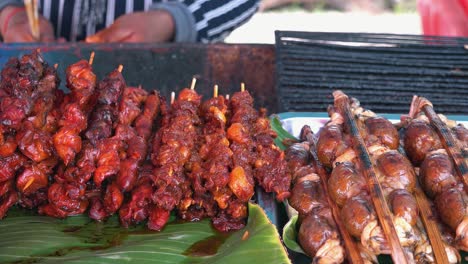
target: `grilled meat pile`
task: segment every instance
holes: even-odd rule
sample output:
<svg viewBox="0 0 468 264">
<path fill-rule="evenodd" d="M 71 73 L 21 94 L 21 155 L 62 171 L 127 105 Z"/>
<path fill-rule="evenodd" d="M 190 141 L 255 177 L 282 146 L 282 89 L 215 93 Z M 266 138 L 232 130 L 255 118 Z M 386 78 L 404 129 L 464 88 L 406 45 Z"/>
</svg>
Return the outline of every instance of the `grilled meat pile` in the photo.
<svg viewBox="0 0 468 264">
<path fill-rule="evenodd" d="M 93 219 L 102 221 L 114 214 L 119 214 L 122 226 L 127 226 L 146 221 L 149 229 L 161 230 L 166 224 L 172 211 L 185 220 L 195 221 L 210 217 L 215 228 L 221 231 L 237 230 L 245 226 L 248 215 L 247 204 L 254 194 L 255 184 L 261 185 L 267 192 L 274 192 L 279 202 L 289 197 L 290 177 L 283 154 L 274 144 L 275 133 L 271 130 L 265 110 L 257 111 L 253 106 L 253 99 L 247 91 L 236 92 L 229 100 L 220 95 L 204 101 L 194 89 L 184 89 L 170 106 L 157 91 L 150 92 L 134 87 L 127 87 L 119 67 L 99 82 L 88 61 L 83 60 L 69 66 L 66 71 L 66 84 L 70 91 L 67 95 L 58 89 L 59 81 L 55 68 L 48 65 L 37 51 L 20 59 L 11 58 L 1 72 L 0 99 L 0 219 L 14 205 L 37 210 L 41 214 L 59 218 L 86 213 Z"/>
</svg>

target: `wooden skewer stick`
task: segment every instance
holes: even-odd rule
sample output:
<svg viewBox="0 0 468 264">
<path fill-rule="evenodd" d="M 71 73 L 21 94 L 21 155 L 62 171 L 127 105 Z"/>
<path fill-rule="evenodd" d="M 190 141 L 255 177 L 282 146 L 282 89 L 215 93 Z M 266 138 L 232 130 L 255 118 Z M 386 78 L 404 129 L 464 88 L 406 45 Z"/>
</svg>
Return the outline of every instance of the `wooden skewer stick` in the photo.
<svg viewBox="0 0 468 264">
<path fill-rule="evenodd" d="M 89 62 L 89 65 L 92 65 L 94 60 L 95 54 L 94 50 L 93 52 L 91 52 L 89 60 L 88 64 Z"/>
<path fill-rule="evenodd" d="M 217 98 L 215 97 L 218 97 L 218 85 L 214 85 L 213 96 L 213 97 Z"/>
<path fill-rule="evenodd" d="M 307 141 L 310 143 L 310 151 L 312 158 L 312 162 L 317 171 L 317 173 L 321 179 L 322 187 L 327 195 L 327 200 L 332 212 L 333 217 L 343 240 L 346 251 L 346 255 L 348 259 L 349 263 L 364 263 L 358 247 L 353 239 L 347 230 L 341 219 L 340 211 L 337 205 L 331 200 L 330 195 L 327 184 L 328 180 L 327 173 L 319 160 L 317 155 L 315 141 L 311 133 L 306 134 Z"/>
<path fill-rule="evenodd" d="M 230 95 L 228 94 L 227 93 L 225 97 L 227 101 L 228 100 L 230 99 Z"/>
<path fill-rule="evenodd" d="M 174 102 L 175 100 L 175 92 L 171 92 L 171 97 L 170 102 L 171 106 Z"/>
<path fill-rule="evenodd" d="M 33 35 L 38 41 L 40 38 L 40 33 L 39 16 L 39 11 L 38 0 L 33 0 L 33 15 L 34 21 L 33 19 L 34 27 L 34 31 Z"/>
<path fill-rule="evenodd" d="M 35 14 L 34 8 L 34 4 L 32 0 L 25 0 L 23 1 L 25 6 L 28 20 L 32 36 L 37 40 L 39 39 L 39 33 L 36 31 L 37 29 L 38 22 L 35 22 L 35 17 L 34 12 Z"/>
<path fill-rule="evenodd" d="M 379 222 L 387 239 L 391 251 L 391 255 L 394 263 L 410 263 L 410 261 L 405 253 L 397 235 L 390 210 L 387 204 L 380 184 L 375 173 L 372 163 L 361 133 L 364 132 L 359 130 L 353 115 L 350 110 L 349 97 L 340 91 L 335 91 L 333 94 L 336 105 L 343 115 L 345 122 L 355 142 L 354 146 L 358 154 L 360 162 L 362 166 L 365 177 L 366 176 L 371 198 L 379 220 Z"/>
<path fill-rule="evenodd" d="M 22 191 L 24 192 L 26 189 L 30 187 L 30 186 L 34 181 L 34 177 L 30 178 L 24 187 Z"/>
<path fill-rule="evenodd" d="M 193 78 L 191 84 L 190 89 L 193 90 L 195 89 L 195 87 L 197 79 L 195 78 Z"/>
<path fill-rule="evenodd" d="M 58 63 L 55 63 L 54 66 L 55 69 L 59 68 L 58 67 Z"/>
<path fill-rule="evenodd" d="M 117 71 L 121 73 L 123 69 L 123 65 L 121 64 L 120 64 L 117 69 Z"/>
<path fill-rule="evenodd" d="M 245 90 L 245 83 L 242 82 L 241 85 L 241 92 L 244 92 Z"/>
<path fill-rule="evenodd" d="M 434 216 L 429 203 L 428 199 L 420 187 L 417 181 L 414 194 L 420 213 L 421 218 L 424 226 L 426 230 L 428 238 L 432 248 L 435 259 L 435 263 L 448 264 L 449 262 L 445 249 L 445 246 L 440 233 L 437 222 L 435 221 L 436 217 Z"/>
<path fill-rule="evenodd" d="M 468 166 L 465 158 L 468 157 L 468 153 L 465 153 L 454 138 L 450 130 L 447 126 L 439 117 L 434 110 L 431 102 L 423 97 L 419 97 L 419 100 L 414 100 L 419 104 L 416 108 L 423 111 L 429 119 L 431 123 L 435 129 L 445 149 L 454 162 L 456 166 L 455 167 L 457 173 L 464 185 L 466 191 L 468 194 Z"/>
</svg>

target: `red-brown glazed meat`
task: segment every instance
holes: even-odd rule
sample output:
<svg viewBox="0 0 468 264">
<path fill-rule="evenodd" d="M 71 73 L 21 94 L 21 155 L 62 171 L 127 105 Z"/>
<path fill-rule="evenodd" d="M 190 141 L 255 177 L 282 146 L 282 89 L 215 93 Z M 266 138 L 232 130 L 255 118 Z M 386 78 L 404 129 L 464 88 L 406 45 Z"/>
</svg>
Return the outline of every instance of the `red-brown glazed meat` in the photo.
<svg viewBox="0 0 468 264">
<path fill-rule="evenodd" d="M 360 240 L 361 236 L 364 229 L 372 220 L 376 219 L 376 215 L 371 202 L 366 195 L 361 195 L 359 196 L 355 196 L 347 200 L 342 209 L 341 212 L 342 219 L 349 233 Z"/>
<path fill-rule="evenodd" d="M 378 170 L 382 173 L 383 177 L 381 184 L 387 186 L 392 189 L 405 189 L 409 191 L 409 192 L 413 192 L 414 190 L 416 178 L 413 168 L 410 163 L 402 154 L 395 150 L 390 150 L 378 156 L 376 161 Z"/>
<path fill-rule="evenodd" d="M 72 91 L 64 100 L 64 104 L 61 108 L 63 114 L 59 122 L 59 130 L 53 137 L 53 142 L 58 155 L 66 165 L 70 164 L 74 159 L 76 155 L 81 149 L 81 138 L 79 134 L 87 128 L 87 116 L 93 105 L 93 101 L 91 97 L 94 93 L 96 82 L 96 77 L 92 71 L 91 65 L 89 65 L 87 61 L 82 60 L 68 67 L 66 71 L 67 87 Z"/>
<path fill-rule="evenodd" d="M 321 216 L 317 214 L 309 214 L 302 219 L 298 234 L 298 240 L 306 254 L 310 256 L 315 256 L 320 248 L 327 240 L 332 239 L 339 239 L 339 235 L 334 224 L 330 224 L 327 218 Z M 328 209 L 321 209 L 324 210 L 330 210 Z M 320 232 L 316 231 L 320 230 Z"/>
<path fill-rule="evenodd" d="M 393 124 L 388 120 L 384 118 L 379 116 L 371 117 L 365 120 L 365 125 L 368 131 L 369 137 L 366 143 L 370 145 L 376 142 L 378 142 L 383 145 L 391 149 L 397 149 L 399 145 L 399 139 L 398 132 Z"/>
<path fill-rule="evenodd" d="M 340 126 L 332 125 L 334 124 L 323 127 L 320 131 L 320 135 L 317 144 L 317 151 L 318 157 L 321 163 L 325 166 L 331 168 L 335 159 L 345 151 L 348 147 L 344 142 L 344 137 L 343 132 Z"/>
<path fill-rule="evenodd" d="M 390 193 L 389 198 L 389 203 L 392 211 L 395 216 L 401 217 L 407 221 L 411 226 L 415 225 L 418 219 L 418 207 L 416 201 L 414 197 L 411 193 L 404 189 L 397 189 Z"/>
<path fill-rule="evenodd" d="M 467 206 L 466 202 L 463 198 L 463 189 L 458 188 L 454 187 L 446 190 L 438 194 L 435 199 L 435 204 L 438 211 L 441 217 L 442 221 L 454 230 L 456 230 L 458 226 L 466 216 L 467 212 L 466 213 Z"/>
<path fill-rule="evenodd" d="M 154 168 L 161 144 L 162 128 L 152 135 L 151 143 L 148 148 L 149 156 L 148 154 L 149 159 L 144 164 L 139 172 L 139 176 L 135 185 L 130 195 L 128 200 L 125 201 L 119 211 L 119 216 L 121 224 L 126 228 L 130 225 L 137 224 L 145 220 L 149 217 L 151 211 L 153 211 L 153 217 L 157 216 L 157 207 L 152 203 L 153 187 L 153 174 Z M 160 112 L 162 117 L 157 127 L 158 128 L 164 127 L 169 125 L 170 119 L 168 107 L 164 99 L 160 97 Z M 164 221 L 164 217 L 163 219 L 157 221 Z"/>
<path fill-rule="evenodd" d="M 420 181 L 425 191 L 430 197 L 434 197 L 446 190 L 450 189 L 458 184 L 458 182 L 454 175 L 454 169 L 451 161 L 448 155 L 444 152 L 436 152 L 427 155 L 425 159 L 421 165 L 420 174 Z"/>
<path fill-rule="evenodd" d="M 285 158 L 287 162 L 289 171 L 292 173 L 292 182 L 293 180 L 293 183 L 297 176 L 296 173 L 300 168 L 306 165 L 310 162 L 309 149 L 309 145 L 306 141 L 302 143 L 295 143 L 293 144 L 285 150 Z"/>
<path fill-rule="evenodd" d="M 404 143 L 405 151 L 413 164 L 417 166 L 421 164 L 425 157 L 428 152 L 442 148 L 439 138 L 436 133 L 429 124 L 421 120 L 412 120 L 405 130 Z"/>
<path fill-rule="evenodd" d="M 161 134 L 159 151 L 154 160 L 155 169 L 152 178 L 157 189 L 153 193 L 153 203 L 156 205 L 151 208 L 148 227 L 152 229 L 159 230 L 163 228 L 170 212 L 183 199 L 184 204 L 190 204 L 191 190 L 190 183 L 187 178 L 184 171 L 184 165 L 189 161 L 191 153 L 195 146 L 195 141 L 197 134 L 196 126 L 200 125 L 200 120 L 198 114 L 198 108 L 200 104 L 201 98 L 194 90 L 185 89 L 180 93 L 176 102 L 172 105 L 171 118 L 167 125 L 160 128 Z"/>
<path fill-rule="evenodd" d="M 349 162 L 344 162 L 338 164 L 333 170 L 328 181 L 328 185 L 330 192 L 331 197 L 336 204 L 340 207 L 343 207 L 346 201 L 352 197 L 356 196 L 367 189 L 367 184 L 364 177 L 357 172 L 355 168 L 353 163 Z"/>
<path fill-rule="evenodd" d="M 147 145 L 149 137 L 152 131 L 154 121 L 158 114 L 160 103 L 160 96 L 156 93 L 151 93 L 146 99 L 142 113 L 135 119 L 135 133 L 127 141 L 127 145 L 126 158 L 121 163 L 120 171 L 116 180 L 118 185 L 122 191 L 127 191 L 132 190 L 137 179 L 138 171 L 138 167 L 141 166 L 147 155 Z"/>
<path fill-rule="evenodd" d="M 260 111 L 260 116 L 257 120 L 254 127 L 255 133 L 253 137 L 256 143 L 256 147 L 258 155 L 257 159 L 255 162 L 255 169 L 254 173 L 255 177 L 261 186 L 268 192 L 275 192 L 277 201 L 281 201 L 291 196 L 289 191 L 291 182 L 291 176 L 287 170 L 284 155 L 274 143 L 274 138 L 276 137 L 276 133 L 271 130 L 269 120 L 266 114 L 266 110 L 262 109 L 265 111 Z"/>
<path fill-rule="evenodd" d="M 326 194 L 323 189 L 321 183 L 319 176 L 315 173 L 313 168 L 311 168 L 310 173 L 302 177 L 296 179 L 292 190 L 292 194 L 289 200 L 290 205 L 298 211 L 300 215 L 306 215 L 310 213 L 314 210 L 318 208 L 325 207 L 329 207 L 326 198 Z"/>
</svg>

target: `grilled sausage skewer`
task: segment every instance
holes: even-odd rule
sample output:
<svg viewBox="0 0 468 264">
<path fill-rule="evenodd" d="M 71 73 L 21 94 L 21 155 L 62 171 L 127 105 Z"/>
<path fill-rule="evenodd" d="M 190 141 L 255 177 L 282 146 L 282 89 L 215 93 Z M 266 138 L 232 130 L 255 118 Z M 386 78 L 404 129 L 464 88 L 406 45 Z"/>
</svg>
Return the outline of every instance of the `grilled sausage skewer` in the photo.
<svg viewBox="0 0 468 264">
<path fill-rule="evenodd" d="M 364 111 L 359 105 L 358 101 L 354 100 L 350 107 L 357 118 L 358 123 L 361 127 L 361 131 L 364 135 L 364 139 L 371 155 L 378 176 L 386 197 L 394 216 L 393 220 L 398 231 L 400 240 L 406 248 L 412 248 L 421 242 L 421 235 L 427 240 L 427 236 L 424 229 L 421 229 L 419 224 L 419 206 L 423 201 L 418 200 L 419 198 L 414 195 L 417 188 L 416 176 L 412 166 L 408 159 L 397 150 L 399 147 L 399 138 L 397 130 L 390 121 L 376 115 L 372 112 L 368 110 Z M 453 253 L 453 249 L 441 241 L 441 237 L 435 222 L 430 230 L 437 233 L 430 233 L 431 243 L 437 246 L 434 248 L 435 256 L 439 263 L 449 263 L 447 256 L 446 251 L 450 253 L 452 262 L 457 262 L 457 257 Z M 428 223 L 426 215 L 422 215 L 425 219 L 425 223 Z M 418 253 L 411 250 L 414 255 L 418 255 Z"/>
<path fill-rule="evenodd" d="M 420 166 L 420 180 L 422 187 L 427 195 L 434 200 L 436 209 L 442 221 L 456 234 L 454 246 L 463 250 L 468 250 L 468 214 L 467 210 L 468 200 L 465 188 L 461 178 L 455 176 L 455 171 L 453 160 L 442 146 L 440 139 L 427 117 L 418 110 L 419 103 L 416 98 L 412 104 L 410 115 L 410 119 L 404 120 L 404 143 L 405 151 L 412 161 L 414 166 Z"/>
</svg>

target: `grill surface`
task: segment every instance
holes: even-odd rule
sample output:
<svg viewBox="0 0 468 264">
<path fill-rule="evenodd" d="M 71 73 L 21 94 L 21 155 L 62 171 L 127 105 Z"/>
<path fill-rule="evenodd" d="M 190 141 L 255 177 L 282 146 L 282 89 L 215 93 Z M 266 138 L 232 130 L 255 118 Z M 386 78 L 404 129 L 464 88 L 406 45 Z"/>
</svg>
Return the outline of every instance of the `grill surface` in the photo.
<svg viewBox="0 0 468 264">
<path fill-rule="evenodd" d="M 380 113 L 408 113 L 413 94 L 426 97 L 433 103 L 436 111 L 446 114 L 468 114 L 468 45 L 468 38 L 428 37 L 424 36 L 379 34 L 302 32 L 276 31 L 277 90 L 280 97 L 280 110 L 285 111 L 302 111 L 323 112 L 332 101 L 332 90 L 340 89 L 359 100 L 364 107 Z"/>
</svg>

